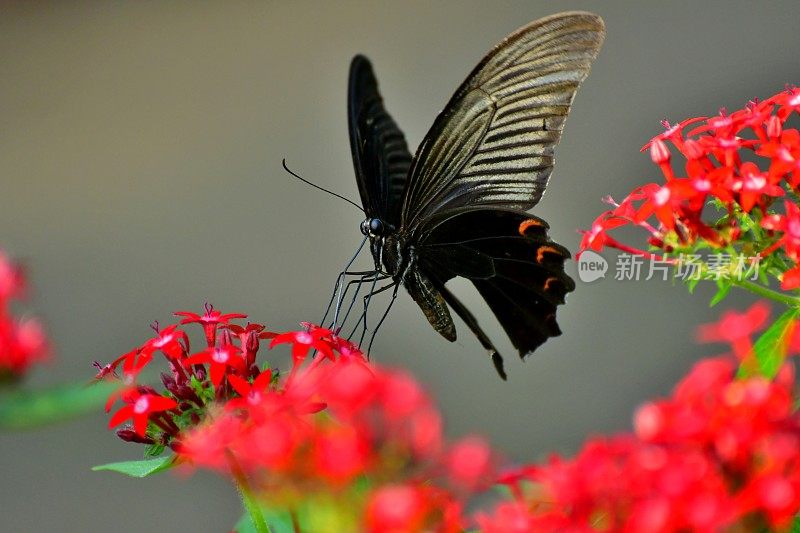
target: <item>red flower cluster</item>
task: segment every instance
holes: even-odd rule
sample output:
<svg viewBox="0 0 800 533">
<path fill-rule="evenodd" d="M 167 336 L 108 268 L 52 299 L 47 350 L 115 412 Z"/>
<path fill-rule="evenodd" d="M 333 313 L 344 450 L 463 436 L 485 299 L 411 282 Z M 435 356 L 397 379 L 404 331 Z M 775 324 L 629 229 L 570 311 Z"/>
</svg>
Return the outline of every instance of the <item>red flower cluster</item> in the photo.
<svg viewBox="0 0 800 533">
<path fill-rule="evenodd" d="M 120 378 L 125 386 L 110 397 L 106 407 L 107 412 L 119 398 L 126 404 L 112 416 L 108 425 L 112 428 L 130 419 L 134 425 L 119 430 L 118 435 L 125 440 L 155 445 L 154 453 L 160 452 L 163 446 L 174 446 L 176 439 L 185 428 L 195 425 L 204 417 L 208 408 L 214 401 L 234 398 L 238 392 L 226 378 L 236 378 L 243 380 L 254 378 L 264 380 L 255 359 L 261 339 L 272 338 L 275 334 L 267 332 L 262 324 L 248 324 L 244 327 L 229 322 L 234 319 L 247 317 L 241 314 L 222 314 L 208 304 L 203 315 L 187 312 L 177 312 L 177 316 L 184 317 L 180 323 L 161 328 L 157 322 L 151 325 L 156 335 L 140 346 L 104 366 L 95 363 L 99 370 L 97 379 Z M 137 382 L 139 375 L 160 352 L 170 367 L 170 373 L 161 373 L 161 380 L 166 390 L 161 394 L 152 387 Z M 189 336 L 179 327 L 194 323 L 202 325 L 206 341 L 205 349 L 191 354 Z"/>
<path fill-rule="evenodd" d="M 779 250 L 795 265 L 782 279 L 784 289 L 800 287 L 800 210 L 795 202 L 800 186 L 800 132 L 786 125 L 788 118 L 800 109 L 800 88 L 791 88 L 761 102 L 750 102 L 745 108 L 729 114 L 724 111 L 712 118 L 691 118 L 673 126 L 665 122 L 666 131 L 652 139 L 642 150 L 649 148 L 651 159 L 661 170 L 665 179 L 663 184 L 651 183 L 636 189 L 619 203 L 606 199 L 614 207 L 601 214 L 584 234 L 580 248 L 598 251 L 607 246 L 631 253 L 650 255 L 647 251 L 622 243 L 609 234 L 611 230 L 627 225 L 642 227 L 648 234 L 648 243 L 653 247 L 667 253 L 688 248 L 700 240 L 715 247 L 723 247 L 741 240 L 749 240 L 753 245 L 752 253 L 759 253 L 764 257 Z M 767 212 L 776 198 L 786 197 L 785 214 Z M 672 153 L 670 143 L 686 160 L 679 170 L 672 163 Z M 709 215 L 706 205 L 713 200 L 721 212 Z M 694 128 L 684 135 L 684 129 L 694 124 Z"/>
<path fill-rule="evenodd" d="M 328 330 L 312 326 L 309 330 L 278 335 L 272 343 L 291 342 L 296 364 L 286 380 L 245 382 L 232 375 L 228 379 L 241 396 L 228 402 L 206 422 L 182 437 L 178 455 L 194 464 L 235 474 L 238 469 L 269 502 L 281 501 L 290 508 L 301 500 L 313 500 L 316 495 L 334 492 L 347 502 L 348 512 L 358 511 L 357 521 L 368 531 L 462 531 L 462 500 L 476 489 L 485 488 L 493 478 L 493 455 L 484 441 L 471 437 L 449 446 L 444 441 L 440 415 L 418 383 L 404 372 L 390 370 L 368 363 L 357 347 Z M 299 367 L 311 347 L 319 351 L 310 365 Z M 356 478 L 370 486 L 368 493 L 354 489 Z"/>
<path fill-rule="evenodd" d="M 701 473 L 707 481 L 716 477 L 725 483 L 704 494 L 705 516 L 711 524 L 719 526 L 750 516 L 755 524 L 785 527 L 800 508 L 800 420 L 793 406 L 793 367 L 786 365 L 773 382 L 762 377 L 734 380 L 736 366 L 734 361 L 726 358 L 704 360 L 678 385 L 671 399 L 651 403 L 640 408 L 635 417 L 636 435 L 644 442 L 658 445 L 661 449 L 700 454 L 708 464 Z"/>
<path fill-rule="evenodd" d="M 370 364 L 357 346 L 324 328 L 304 323 L 305 330 L 280 334 L 268 333 L 261 324 L 235 325 L 230 320 L 246 317 L 240 314 L 221 314 L 208 305 L 204 315 L 181 312 L 182 324 L 195 323 L 202 325 L 207 346 L 201 351 L 191 354 L 189 337 L 178 324 L 162 328 L 154 324 L 155 337 L 100 369 L 99 378 L 112 379 L 121 370 L 124 387 L 109 399 L 108 410 L 119 398 L 126 404 L 110 418 L 111 428 L 131 419 L 132 425 L 116 432 L 124 440 L 148 444 L 154 454 L 169 446 L 176 451 L 181 462 L 221 471 L 246 484 L 273 504 L 290 508 L 317 495 L 336 494 L 349 501 L 344 510 L 352 515 L 352 522 L 369 531 L 463 531 L 462 505 L 473 492 L 487 486 L 494 478 L 494 457 L 486 442 L 473 436 L 448 445 L 443 438 L 441 417 L 428 396 L 410 375 Z M 272 338 L 270 347 L 288 342 L 292 347 L 292 369 L 283 375 L 256 363 L 260 340 Z M 166 391 L 160 393 L 150 386 L 137 383 L 137 378 L 158 352 L 163 355 L 172 372 L 161 375 Z"/>
<path fill-rule="evenodd" d="M 206 348 L 191 354 L 188 335 L 177 325 L 157 327 L 155 337 L 100 370 L 100 376 L 115 376 L 120 369 L 126 386 L 110 400 L 122 399 L 126 404 L 111 417 L 112 426 L 131 419 L 133 425 L 117 432 L 125 440 L 149 444 L 153 454 L 170 445 L 182 463 L 222 472 L 278 510 L 327 509 L 335 514 L 338 529 L 375 532 L 420 531 L 456 532 L 477 524 L 484 533 L 547 531 L 583 531 L 658 532 L 785 529 L 800 509 L 800 415 L 795 411 L 793 368 L 786 362 L 773 381 L 760 377 L 737 379 L 737 360 L 730 357 L 702 360 L 676 387 L 671 397 L 646 404 L 635 413 L 635 433 L 590 440 L 572 460 L 554 456 L 543 464 L 523 466 L 496 477 L 496 456 L 483 440 L 472 436 L 450 444 L 443 437 L 441 416 L 426 393 L 410 375 L 369 363 L 358 347 L 325 328 L 304 323 L 305 330 L 278 334 L 270 333 L 260 324 L 237 325 L 229 322 L 244 315 L 224 315 L 208 306 L 204 315 L 181 313 L 185 322 L 203 326 Z M 730 344 L 742 364 L 753 356 L 752 335 L 765 326 L 769 311 L 762 303 L 743 313 L 727 312 L 718 324 L 702 326 L 698 335 L 704 340 Z M 470 497 L 498 480 L 510 488 L 511 497 L 500 502 L 492 512 L 467 516 L 464 510 Z M 290 343 L 293 366 L 284 375 L 256 362 L 260 340 L 271 338 L 271 346 Z M 162 354 L 172 370 L 162 376 L 165 393 L 135 381 L 157 352 Z M 794 338 L 788 351 L 800 351 L 800 338 Z"/>
<path fill-rule="evenodd" d="M 13 316 L 11 310 L 11 303 L 24 295 L 25 287 L 25 280 L 21 268 L 15 264 L 0 249 L 0 382 L 17 378 L 26 372 L 31 365 L 46 359 L 49 353 L 48 343 L 41 324 L 34 318 L 18 319 Z"/>
<path fill-rule="evenodd" d="M 677 386 L 670 398 L 649 403 L 639 408 L 634 419 L 635 434 L 589 440 L 573 460 L 554 456 L 546 464 L 521 468 L 503 477 L 515 497 L 500 504 L 492 514 L 479 514 L 478 521 L 485 533 L 541 531 L 606 531 L 637 532 L 720 531 L 734 526 L 749 531 L 786 528 L 800 509 L 800 418 L 793 404 L 794 373 L 791 365 L 785 364 L 773 382 L 761 377 L 736 379 L 737 361 L 729 357 L 701 360 Z M 745 314 L 725 316 L 719 325 L 703 327 L 701 334 L 711 340 L 729 342 L 741 349 L 744 337 L 761 328 L 766 318 L 764 307 L 757 305 Z M 739 335 L 729 331 L 725 339 L 719 327 L 735 322 L 745 331 Z"/>
</svg>

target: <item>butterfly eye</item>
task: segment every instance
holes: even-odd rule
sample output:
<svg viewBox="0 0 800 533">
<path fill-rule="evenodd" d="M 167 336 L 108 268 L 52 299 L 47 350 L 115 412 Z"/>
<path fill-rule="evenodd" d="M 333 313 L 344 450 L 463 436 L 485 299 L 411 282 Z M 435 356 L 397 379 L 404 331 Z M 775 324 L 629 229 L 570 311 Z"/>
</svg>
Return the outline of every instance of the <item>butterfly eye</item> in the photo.
<svg viewBox="0 0 800 533">
<path fill-rule="evenodd" d="M 378 236 L 382 235 L 384 231 L 384 226 L 383 221 L 377 218 L 374 218 L 369 221 L 369 230 L 371 234 Z"/>
</svg>

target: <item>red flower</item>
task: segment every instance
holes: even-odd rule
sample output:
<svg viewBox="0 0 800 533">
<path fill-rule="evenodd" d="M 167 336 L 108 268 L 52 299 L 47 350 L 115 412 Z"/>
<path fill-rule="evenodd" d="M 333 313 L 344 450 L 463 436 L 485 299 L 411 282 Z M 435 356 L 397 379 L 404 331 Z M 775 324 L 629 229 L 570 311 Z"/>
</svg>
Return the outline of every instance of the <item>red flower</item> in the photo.
<svg viewBox="0 0 800 533">
<path fill-rule="evenodd" d="M 307 356 L 309 350 L 314 349 L 318 351 L 326 358 L 333 359 L 331 335 L 333 335 L 332 331 L 319 327 L 315 327 L 307 331 L 288 332 L 280 334 L 274 337 L 270 344 L 270 348 L 283 343 L 289 343 L 293 344 L 292 350 L 293 364 L 295 368 L 302 364 Z"/>
<path fill-rule="evenodd" d="M 260 347 L 260 340 L 273 338 L 278 334 L 264 330 L 265 326 L 257 323 L 249 323 L 244 327 L 234 324 L 230 324 L 223 326 L 239 338 L 239 343 L 248 369 L 255 363 L 256 354 Z"/>
<path fill-rule="evenodd" d="M 790 290 L 795 289 L 800 287 L 800 264 L 783 273 L 781 280 L 781 288 L 785 290 Z"/>
<path fill-rule="evenodd" d="M 476 437 L 467 437 L 458 442 L 449 449 L 445 460 L 448 471 L 448 478 L 458 486 L 470 491 L 490 485 L 493 472 L 492 463 L 492 450 L 484 439 Z"/>
<path fill-rule="evenodd" d="M 273 376 L 270 370 L 265 370 L 259 374 L 251 384 L 241 377 L 232 374 L 227 376 L 228 381 L 240 397 L 229 400 L 224 407 L 227 409 L 235 409 L 248 408 L 260 405 L 264 398 L 272 382 Z"/>
<path fill-rule="evenodd" d="M 775 214 L 765 217 L 762 222 L 762 226 L 769 230 L 782 232 L 780 238 L 772 245 L 763 251 L 762 255 L 768 255 L 781 246 L 787 256 L 795 262 L 800 264 L 800 208 L 796 203 L 786 201 L 785 206 L 785 215 Z M 797 288 L 800 284 L 800 273 L 797 266 L 785 272 L 781 281 L 781 287 L 785 290 Z"/>
<path fill-rule="evenodd" d="M 388 485 L 377 490 L 372 496 L 368 504 L 366 515 L 367 530 L 373 533 L 418 532 L 424 530 L 425 518 L 429 511 L 430 502 L 426 497 L 425 491 L 418 487 L 407 485 Z"/>
<path fill-rule="evenodd" d="M 379 391 L 379 379 L 367 364 L 353 360 L 342 359 L 330 368 L 325 379 L 320 384 L 320 391 L 325 398 L 328 405 L 338 416 L 347 418 L 360 411 L 373 402 Z"/>
<path fill-rule="evenodd" d="M 784 196 L 784 190 L 780 187 L 769 182 L 767 175 L 760 172 L 758 168 L 754 163 L 746 162 L 741 165 L 740 170 L 741 176 L 733 185 L 732 189 L 739 193 L 740 199 L 739 203 L 744 211 L 749 213 L 755 205 L 760 205 L 763 211 L 768 201 L 763 198 L 767 196 L 772 198 Z"/>
<path fill-rule="evenodd" d="M 179 406 L 175 400 L 155 394 L 142 394 L 137 391 L 134 391 L 124 399 L 129 405 L 124 406 L 113 415 L 109 422 L 109 428 L 112 428 L 129 419 L 133 419 L 133 426 L 136 433 L 143 437 L 145 436 L 148 422 L 151 414 L 170 410 Z"/>
<path fill-rule="evenodd" d="M 593 223 L 590 231 L 581 231 L 583 235 L 579 251 L 576 256 L 576 260 L 580 259 L 581 254 L 588 249 L 599 251 L 606 247 L 612 247 L 631 254 L 647 257 L 653 257 L 649 252 L 632 247 L 617 240 L 609 234 L 609 231 L 625 225 L 637 225 L 646 229 L 651 235 L 651 239 L 661 242 L 663 236 L 662 232 L 653 227 L 636 214 L 643 208 L 634 204 L 650 199 L 661 187 L 656 184 L 648 184 L 635 189 L 618 204 L 608 196 L 603 200 L 616 207 L 601 214 Z"/>
<path fill-rule="evenodd" d="M 730 344 L 736 356 L 742 361 L 751 355 L 752 349 L 751 336 L 764 327 L 769 317 L 769 306 L 760 300 L 744 313 L 739 313 L 735 311 L 726 311 L 718 322 L 714 324 L 701 325 L 698 329 L 697 335 L 699 342 L 724 342 Z"/>
<path fill-rule="evenodd" d="M 476 519 L 482 533 L 529 533 L 537 530 L 536 520 L 532 514 L 528 505 L 522 502 L 514 501 L 502 501 L 494 510 L 492 515 L 482 512 L 478 512 Z M 539 531 L 545 531 L 549 530 L 539 521 Z M 548 528 L 552 531 L 554 528 Z"/>
<path fill-rule="evenodd" d="M 10 260 L 4 252 L 0 249 L 0 318 L 4 313 L 6 301 L 13 298 L 19 298 L 23 293 L 25 289 L 25 281 L 22 269 Z"/>
<path fill-rule="evenodd" d="M 575 258 L 579 259 L 582 252 L 588 249 L 600 251 L 605 247 L 615 247 L 617 241 L 607 233 L 610 230 L 628 224 L 628 220 L 614 215 L 611 211 L 606 211 L 594 221 L 589 231 L 583 231 L 583 237 L 580 244 L 580 250 Z"/>
<path fill-rule="evenodd" d="M 46 360 L 49 356 L 50 351 L 48 342 L 42 326 L 36 319 L 30 318 L 22 320 L 15 319 L 11 314 L 10 308 L 11 300 L 22 296 L 25 289 L 25 282 L 21 267 L 12 262 L 0 249 L 0 381 L 15 379 L 25 373 L 32 364 Z"/>
<path fill-rule="evenodd" d="M 671 126 L 668 121 L 664 120 L 661 124 L 665 127 L 665 131 L 653 138 L 641 148 L 641 151 L 651 148 L 653 144 L 659 141 L 669 141 L 676 145 L 680 149 L 682 148 L 683 138 L 682 131 L 689 125 L 706 119 L 703 117 L 697 117 L 695 118 L 690 118 Z"/>
<path fill-rule="evenodd" d="M 784 122 L 792 112 L 798 112 L 800 109 L 800 88 L 792 87 L 776 95 L 771 99 L 771 103 L 777 104 L 780 108 L 778 112 L 778 117 Z"/>
<path fill-rule="evenodd" d="M 181 316 L 186 317 L 181 320 L 180 324 L 198 323 L 203 326 L 209 348 L 214 346 L 216 342 L 216 331 L 220 325 L 227 325 L 230 320 L 247 318 L 247 315 L 238 313 L 223 314 L 219 311 L 214 309 L 213 305 L 205 304 L 205 311 L 203 315 L 199 315 L 195 313 L 184 311 L 175 312 L 175 316 Z"/>
<path fill-rule="evenodd" d="M 743 500 L 756 509 L 763 509 L 770 524 L 784 529 L 791 524 L 800 506 L 800 483 L 797 477 L 791 479 L 779 474 L 766 474 L 751 481 L 745 490 Z"/>
<path fill-rule="evenodd" d="M 199 364 L 209 364 L 209 373 L 211 381 L 217 390 L 229 368 L 241 373 L 245 370 L 245 363 L 240 354 L 238 348 L 232 345 L 225 345 L 217 348 L 209 348 L 203 351 L 193 355 L 183 360 L 182 364 L 186 367 Z"/>
<path fill-rule="evenodd" d="M 15 323 L 12 319 L 0 317 L 0 379 L 5 371 L 14 376 L 18 376 L 26 372 L 32 364 L 46 360 L 49 356 L 50 348 L 41 324 L 35 319 L 29 319 Z"/>
<path fill-rule="evenodd" d="M 322 476 L 336 483 L 343 483 L 351 480 L 365 471 L 370 459 L 370 446 L 367 438 L 352 426 L 336 426 L 331 428 L 326 428 L 316 434 L 313 445 L 313 458 L 314 466 Z"/>
<path fill-rule="evenodd" d="M 159 330 L 157 321 L 153 328 L 158 336 L 149 340 L 142 349 L 145 352 L 151 352 L 159 349 L 165 356 L 171 359 L 179 359 L 186 356 L 189 350 L 189 339 L 185 332 L 177 329 L 178 325 L 171 325 L 161 330 Z"/>
<path fill-rule="evenodd" d="M 176 450 L 182 459 L 186 459 L 197 465 L 220 470 L 227 470 L 230 465 L 228 453 L 230 453 L 231 446 L 237 438 L 243 431 L 244 421 L 237 417 L 227 416 L 222 416 L 214 419 L 213 423 L 202 424 L 183 434 L 180 443 Z"/>
</svg>

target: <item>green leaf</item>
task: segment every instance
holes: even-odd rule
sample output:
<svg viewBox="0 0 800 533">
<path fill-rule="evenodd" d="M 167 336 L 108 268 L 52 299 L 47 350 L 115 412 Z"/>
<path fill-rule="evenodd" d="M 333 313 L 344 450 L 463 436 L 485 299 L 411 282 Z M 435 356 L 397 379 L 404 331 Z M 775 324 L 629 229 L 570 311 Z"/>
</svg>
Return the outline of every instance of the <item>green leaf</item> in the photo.
<svg viewBox="0 0 800 533">
<path fill-rule="evenodd" d="M 263 515 L 271 533 L 294 533 L 295 531 L 294 525 L 292 521 L 291 516 L 288 511 L 280 511 L 273 509 L 263 509 Z"/>
<path fill-rule="evenodd" d="M 797 515 L 796 515 L 793 521 L 791 529 L 791 533 L 800 533 L 800 514 L 799 514 Z"/>
<path fill-rule="evenodd" d="M 713 307 L 722 301 L 727 296 L 730 291 L 732 284 L 728 283 L 720 283 L 718 280 L 718 290 L 709 303 L 709 307 Z"/>
<path fill-rule="evenodd" d="M 290 514 L 286 511 L 282 511 L 261 507 L 262 512 L 269 529 L 270 533 L 296 533 L 293 525 Z M 244 513 L 237 522 L 233 529 L 237 533 L 257 533 L 257 529 L 248 513 Z"/>
<path fill-rule="evenodd" d="M 111 463 L 92 467 L 92 471 L 111 471 L 121 473 L 131 477 L 142 478 L 167 470 L 173 467 L 177 464 L 177 458 L 173 455 L 152 459 Z"/>
<path fill-rule="evenodd" d="M 233 529 L 237 533 L 258 533 L 249 515 L 245 513 L 237 522 Z"/>
<path fill-rule="evenodd" d="M 690 294 L 693 294 L 700 280 L 699 276 L 696 278 L 691 278 L 687 280 L 686 281 L 687 287 Z"/>
<path fill-rule="evenodd" d="M 755 356 L 758 363 L 758 371 L 760 375 L 769 378 L 773 378 L 784 361 L 794 328 L 796 319 L 800 313 L 800 309 L 792 308 L 783 313 L 757 340 L 754 345 Z M 740 376 L 747 375 L 747 370 L 741 367 L 739 371 Z"/>
<path fill-rule="evenodd" d="M 63 385 L 43 391 L 33 391 L 25 390 L 0 393 L 0 429 L 28 429 L 63 421 L 72 418 L 97 410 L 103 406 L 109 394 L 118 388 L 119 384 L 110 382 L 99 382 L 88 385 L 86 383 Z"/>
<path fill-rule="evenodd" d="M 156 444 L 152 444 L 147 446 L 145 450 L 145 457 L 158 457 L 164 452 L 166 448 L 163 444 L 158 443 Z"/>
</svg>

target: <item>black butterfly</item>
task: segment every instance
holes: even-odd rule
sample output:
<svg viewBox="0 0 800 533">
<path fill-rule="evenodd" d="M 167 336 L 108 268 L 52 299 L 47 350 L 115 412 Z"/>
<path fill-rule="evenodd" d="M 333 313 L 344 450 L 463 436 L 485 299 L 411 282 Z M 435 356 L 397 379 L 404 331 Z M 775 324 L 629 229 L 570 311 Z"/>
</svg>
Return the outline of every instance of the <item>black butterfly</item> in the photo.
<svg viewBox="0 0 800 533">
<path fill-rule="evenodd" d="M 351 148 L 360 195 L 366 217 L 360 228 L 369 239 L 375 264 L 373 287 L 378 275 L 391 279 L 395 297 L 401 283 L 423 311 L 433 328 L 451 342 L 457 337 L 450 309 L 459 315 L 489 353 L 498 373 L 505 379 L 502 358 L 468 309 L 444 286 L 447 281 L 458 276 L 470 279 L 496 316 L 522 358 L 548 339 L 561 333 L 556 321 L 556 308 L 576 286 L 562 267 L 570 252 L 548 239 L 546 222 L 525 212 L 537 204 L 544 192 L 554 164 L 553 153 L 578 86 L 586 76 L 605 36 L 602 19 L 590 13 L 574 12 L 554 15 L 533 22 L 507 37 L 484 57 L 453 95 L 412 158 L 401 130 L 385 109 L 371 65 L 364 56 L 355 56 L 350 67 L 348 111 Z"/>
</svg>

